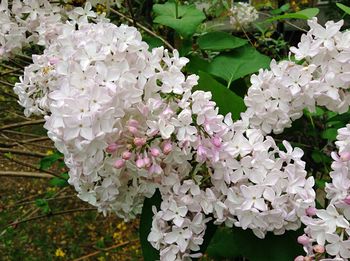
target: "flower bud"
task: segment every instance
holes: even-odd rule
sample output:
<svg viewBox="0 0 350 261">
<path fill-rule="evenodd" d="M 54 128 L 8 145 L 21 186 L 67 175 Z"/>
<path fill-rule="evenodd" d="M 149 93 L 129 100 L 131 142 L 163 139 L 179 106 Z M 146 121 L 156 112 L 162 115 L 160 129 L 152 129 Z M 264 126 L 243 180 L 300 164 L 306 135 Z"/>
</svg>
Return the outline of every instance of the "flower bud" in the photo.
<svg viewBox="0 0 350 261">
<path fill-rule="evenodd" d="M 343 202 L 347 204 L 348 205 L 350 205 L 350 195 L 348 195 L 344 200 L 343 198 Z"/>
<path fill-rule="evenodd" d="M 316 210 L 318 210 L 314 207 L 308 207 L 310 208 L 306 209 L 306 214 L 311 217 L 316 215 Z"/>
<path fill-rule="evenodd" d="M 128 121 L 128 126 L 137 127 L 139 126 L 139 122 L 137 120 L 131 119 Z"/>
<path fill-rule="evenodd" d="M 151 160 L 147 157 L 146 157 L 142 160 L 144 161 L 144 165 L 147 169 L 148 168 L 151 166 Z"/>
<path fill-rule="evenodd" d="M 304 256 L 298 255 L 300 256 L 298 256 L 293 260 L 296 261 L 304 261 Z"/>
<path fill-rule="evenodd" d="M 304 246 L 308 244 L 309 244 L 310 240 L 311 239 L 304 234 L 302 235 L 297 238 L 297 241 L 298 243 L 303 245 Z"/>
<path fill-rule="evenodd" d="M 346 151 L 341 153 L 340 154 L 340 159 L 343 161 L 349 161 L 350 159 L 350 152 Z"/>
<path fill-rule="evenodd" d="M 136 127 L 132 126 L 128 126 L 128 128 L 129 132 L 130 132 L 135 135 L 138 131 L 138 129 Z"/>
<path fill-rule="evenodd" d="M 219 147 L 221 146 L 221 138 L 217 137 L 213 137 L 212 140 L 211 140 L 214 145 L 214 146 Z"/>
<path fill-rule="evenodd" d="M 151 147 L 150 152 L 153 157 L 158 157 L 160 154 L 160 150 L 157 148 L 152 148 Z"/>
<path fill-rule="evenodd" d="M 116 143 L 112 143 L 108 145 L 106 149 L 106 152 L 109 153 L 113 153 L 117 150 L 118 146 Z"/>
<path fill-rule="evenodd" d="M 117 169 L 120 169 L 125 166 L 125 161 L 123 159 L 120 159 L 116 160 L 113 166 Z"/>
<path fill-rule="evenodd" d="M 136 160 L 136 166 L 139 168 L 143 168 L 145 165 L 145 163 L 143 159 L 141 158 L 140 158 Z"/>
<path fill-rule="evenodd" d="M 122 154 L 122 158 L 125 160 L 129 160 L 131 158 L 132 154 L 130 151 L 124 151 Z"/>
<path fill-rule="evenodd" d="M 325 250 L 324 246 L 320 245 L 315 245 L 313 248 L 314 252 L 319 253 L 321 254 L 325 252 Z"/>
<path fill-rule="evenodd" d="M 134 139 L 134 144 L 139 147 L 144 146 L 142 145 L 146 144 L 146 138 L 142 138 L 136 137 Z"/>
<path fill-rule="evenodd" d="M 58 63 L 59 61 L 60 60 L 56 57 L 52 57 L 48 59 L 50 60 L 49 61 L 50 65 L 54 65 Z"/>
<path fill-rule="evenodd" d="M 164 144 L 163 148 L 163 152 L 166 156 L 167 155 L 172 151 L 172 145 L 170 141 L 168 141 Z"/>
</svg>

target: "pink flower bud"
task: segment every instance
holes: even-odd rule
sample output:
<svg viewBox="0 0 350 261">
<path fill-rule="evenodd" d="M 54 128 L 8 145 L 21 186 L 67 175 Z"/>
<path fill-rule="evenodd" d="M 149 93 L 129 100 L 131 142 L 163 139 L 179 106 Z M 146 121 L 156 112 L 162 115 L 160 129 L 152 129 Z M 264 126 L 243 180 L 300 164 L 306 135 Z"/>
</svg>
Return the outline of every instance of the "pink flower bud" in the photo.
<svg viewBox="0 0 350 261">
<path fill-rule="evenodd" d="M 134 139 L 134 144 L 139 147 L 144 146 L 142 145 L 146 144 L 146 140 L 147 142 L 146 138 L 142 138 L 136 137 Z"/>
<path fill-rule="evenodd" d="M 296 261 L 304 261 L 304 256 L 298 255 L 300 256 L 298 256 L 293 260 Z"/>
<path fill-rule="evenodd" d="M 122 158 L 125 160 L 129 160 L 131 158 L 132 154 L 130 151 L 124 151 L 122 154 Z"/>
<path fill-rule="evenodd" d="M 119 159 L 117 160 L 116 160 L 113 166 L 117 169 L 121 169 L 123 166 L 124 168 L 125 162 L 123 159 Z"/>
<path fill-rule="evenodd" d="M 166 156 L 167 155 L 172 151 L 172 145 L 170 141 L 168 141 L 164 144 L 163 148 L 163 152 Z"/>
<path fill-rule="evenodd" d="M 324 246 L 320 245 L 315 245 L 313 248 L 314 252 L 318 253 L 322 253 L 321 254 L 325 252 L 325 250 Z"/>
<path fill-rule="evenodd" d="M 145 165 L 144 160 L 141 158 L 140 158 L 136 160 L 136 166 L 139 168 L 143 168 Z"/>
<path fill-rule="evenodd" d="M 347 203 L 345 204 L 350 205 L 350 195 L 348 195 L 344 200 L 343 198 L 344 203 Z"/>
<path fill-rule="evenodd" d="M 148 168 L 151 166 L 151 160 L 147 157 L 146 157 L 142 160 L 144 161 L 144 165 L 147 169 Z"/>
<path fill-rule="evenodd" d="M 170 108 L 168 106 L 162 113 L 164 116 L 171 115 L 175 112 Z"/>
<path fill-rule="evenodd" d="M 341 153 L 340 154 L 340 159 L 343 161 L 349 161 L 350 159 L 350 152 L 346 151 Z"/>
<path fill-rule="evenodd" d="M 297 241 L 298 243 L 303 245 L 304 246 L 308 244 L 309 244 L 310 240 L 311 239 L 304 234 L 302 235 L 297 238 Z"/>
<path fill-rule="evenodd" d="M 205 147 L 201 145 L 199 145 L 197 149 L 197 153 L 200 160 L 203 161 L 207 158 L 207 151 Z"/>
<path fill-rule="evenodd" d="M 139 126 L 139 122 L 137 120 L 131 119 L 128 121 L 128 126 L 137 127 Z"/>
<path fill-rule="evenodd" d="M 58 63 L 59 61 L 60 60 L 56 57 L 51 57 L 50 59 L 49 57 L 49 61 L 50 65 L 53 65 Z"/>
<path fill-rule="evenodd" d="M 314 207 L 308 207 L 310 208 L 306 209 L 306 214 L 311 217 L 311 216 L 315 216 L 316 214 L 316 210 L 318 210 Z"/>
<path fill-rule="evenodd" d="M 213 137 L 212 140 L 211 140 L 214 145 L 214 146 L 219 147 L 221 146 L 221 138 L 217 137 Z"/>
<path fill-rule="evenodd" d="M 138 129 L 136 127 L 132 126 L 128 126 L 128 128 L 129 132 L 130 132 L 135 135 L 138 131 Z"/>
<path fill-rule="evenodd" d="M 106 152 L 109 153 L 113 153 L 117 150 L 118 146 L 116 143 L 112 143 L 108 145 L 106 149 Z"/>
<path fill-rule="evenodd" d="M 158 157 L 160 154 L 160 150 L 157 148 L 152 148 L 151 147 L 150 152 L 153 157 Z"/>
</svg>

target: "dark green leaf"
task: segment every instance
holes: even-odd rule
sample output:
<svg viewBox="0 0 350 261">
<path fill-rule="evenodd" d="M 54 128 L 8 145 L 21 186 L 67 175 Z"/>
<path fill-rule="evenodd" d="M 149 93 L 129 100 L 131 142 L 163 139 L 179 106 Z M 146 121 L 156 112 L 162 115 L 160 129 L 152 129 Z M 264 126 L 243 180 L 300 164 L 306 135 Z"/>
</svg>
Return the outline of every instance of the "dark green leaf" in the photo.
<svg viewBox="0 0 350 261">
<path fill-rule="evenodd" d="M 204 50 L 209 50 L 218 51 L 237 48 L 242 46 L 246 44 L 247 40 L 232 36 L 233 35 L 223 32 L 211 32 L 199 37 L 197 41 L 200 48 Z"/>
<path fill-rule="evenodd" d="M 36 199 L 35 202 L 36 206 L 40 208 L 44 214 L 47 214 L 51 212 L 51 209 L 49 205 L 47 200 L 45 199 Z"/>
<path fill-rule="evenodd" d="M 271 22 L 284 19 L 302 19 L 306 20 L 316 16 L 319 13 L 319 9 L 317 8 L 309 8 L 293 13 L 289 13 L 281 15 L 276 16 L 268 19 L 265 21 Z"/>
<path fill-rule="evenodd" d="M 210 73 L 225 80 L 229 84 L 235 80 L 245 76 L 252 73 L 257 72 L 261 68 L 268 68 L 271 60 L 268 56 L 261 54 L 249 45 L 246 45 L 239 48 L 235 49 L 230 53 L 217 56 L 210 64 L 208 71 Z"/>
<path fill-rule="evenodd" d="M 147 35 L 147 36 L 142 37 L 142 38 L 149 46 L 149 50 L 152 50 L 154 48 L 163 46 L 163 42 L 158 38 L 150 36 Z"/>
<path fill-rule="evenodd" d="M 326 140 L 332 141 L 336 140 L 337 132 L 337 128 L 329 128 L 322 132 L 321 137 L 324 139 L 328 139 Z"/>
<path fill-rule="evenodd" d="M 340 3 L 336 3 L 337 6 L 347 14 L 350 14 L 350 7 L 349 7 L 345 5 Z"/>
<path fill-rule="evenodd" d="M 192 55 L 194 56 L 190 56 L 189 59 L 190 60 L 186 67 L 187 71 L 197 74 L 201 71 L 207 72 L 209 66 L 209 62 L 208 61 L 203 59 L 198 56 Z"/>
<path fill-rule="evenodd" d="M 212 94 L 212 98 L 216 103 L 219 108 L 219 112 L 224 115 L 231 112 L 234 119 L 240 119 L 240 113 L 246 110 L 246 108 L 243 99 L 227 88 L 218 82 L 208 74 L 200 71 L 199 74 L 199 80 L 198 85 L 194 88 L 197 90 L 210 91 Z"/>
<path fill-rule="evenodd" d="M 297 237 L 302 234 L 302 232 L 298 233 L 297 231 L 288 231 L 282 235 L 276 236 L 269 232 L 264 239 L 260 239 L 255 236 L 251 230 L 245 230 L 238 228 L 228 229 L 230 228 L 219 228 L 213 238 L 208 248 L 207 252 L 210 256 L 215 257 L 221 260 L 225 258 L 244 257 L 251 261 L 281 261 L 294 260 L 295 257 L 303 253 L 303 249 L 297 242 Z"/>
<path fill-rule="evenodd" d="M 47 156 L 41 159 L 40 164 L 40 169 L 45 170 L 49 168 L 56 162 L 63 157 L 61 153 L 57 152 L 54 153 L 54 154 Z"/>
<path fill-rule="evenodd" d="M 186 38 L 191 36 L 195 33 L 198 26 L 205 18 L 205 16 L 203 12 L 199 10 L 193 5 L 187 5 L 189 6 L 182 5 L 178 5 L 178 15 L 176 18 L 176 6 L 174 2 L 168 2 L 164 4 L 156 4 L 153 6 L 153 10 L 156 16 L 153 23 L 156 23 L 171 27 L 176 31 L 182 36 Z"/>
<path fill-rule="evenodd" d="M 140 236 L 141 247 L 143 255 L 143 260 L 146 261 L 150 261 L 159 260 L 159 251 L 153 248 L 151 244 L 149 243 L 147 239 L 150 232 L 151 231 L 153 214 L 152 210 L 152 206 L 156 206 L 158 210 L 159 209 L 161 201 L 161 196 L 159 191 L 157 190 L 154 195 L 150 198 L 145 198 L 142 210 L 140 222 L 140 226 L 139 230 Z"/>
<path fill-rule="evenodd" d="M 49 184 L 52 186 L 57 187 L 65 187 L 69 185 L 67 181 L 69 177 L 67 173 L 64 173 L 60 175 L 62 177 L 54 177 L 50 180 Z"/>
</svg>

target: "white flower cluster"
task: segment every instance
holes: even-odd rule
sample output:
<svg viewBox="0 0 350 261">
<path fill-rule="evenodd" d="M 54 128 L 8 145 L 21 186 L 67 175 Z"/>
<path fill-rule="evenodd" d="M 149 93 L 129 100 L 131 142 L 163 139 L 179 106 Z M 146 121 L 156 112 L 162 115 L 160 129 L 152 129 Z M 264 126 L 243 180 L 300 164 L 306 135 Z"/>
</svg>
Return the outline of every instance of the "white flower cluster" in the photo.
<svg viewBox="0 0 350 261">
<path fill-rule="evenodd" d="M 350 260 L 350 198 L 349 194 L 350 188 L 350 123 L 344 128 L 339 129 L 336 144 L 339 150 L 338 153 L 334 152 L 332 154 L 333 162 L 331 166 L 332 170 L 329 175 L 332 179 L 332 183 L 326 185 L 327 196 L 329 203 L 326 209 L 309 209 L 309 217 L 303 217 L 302 220 L 307 227 L 305 229 L 305 234 L 298 238 L 298 242 L 303 245 L 308 257 L 312 258 L 317 257 L 321 259 L 326 253 L 329 258 L 324 260 Z M 298 260 L 303 260 L 301 255 Z"/>
<path fill-rule="evenodd" d="M 236 2 L 238 3 L 233 3 L 233 5 L 230 10 L 230 24 L 232 25 L 233 29 L 237 31 L 242 30 L 242 27 L 245 28 L 249 27 L 253 22 L 259 18 L 258 11 L 253 6 L 248 3 L 242 2 Z"/>
<path fill-rule="evenodd" d="M 7 0 L 2 0 L 0 6 L 0 59 L 6 58 L 12 53 L 19 50 L 24 46 L 30 43 L 37 43 L 44 46 L 57 32 L 56 25 L 61 22 L 61 15 L 62 9 L 46 0 L 23 0 L 25 1 L 15 0 L 11 2 L 11 9 L 9 9 L 9 5 Z"/>
<path fill-rule="evenodd" d="M 230 115 L 221 116 L 209 93 L 201 91 L 192 92 L 192 87 L 196 85 L 198 77 L 194 75 L 185 76 L 181 71 L 189 59 L 179 57 L 177 50 L 171 55 L 160 47 L 150 52 L 146 43 L 142 42 L 140 33 L 134 28 L 123 25 L 117 26 L 106 22 L 88 23 L 85 14 L 72 20 L 81 20 L 77 30 L 73 21 L 62 26 L 62 32 L 45 50 L 43 55 L 33 57 L 34 63 L 26 68 L 24 78 L 14 87 L 27 114 L 36 113 L 46 114 L 45 128 L 58 149 L 65 155 L 66 164 L 70 168 L 69 181 L 76 189 L 80 198 L 95 206 L 104 213 L 113 212 L 127 220 L 139 215 L 145 197 L 151 197 L 158 188 L 162 196 L 162 205 L 155 212 L 152 230 L 148 238 L 154 247 L 160 250 L 160 260 L 178 260 L 193 256 L 192 251 L 198 251 L 203 239 L 209 214 L 215 223 L 252 229 L 257 236 L 263 237 L 268 230 L 281 235 L 287 229 L 297 229 L 300 225 L 300 219 L 307 209 L 314 206 L 313 178 L 306 178 L 305 164 L 301 159 L 303 152 L 299 148 L 294 149 L 285 141 L 286 152 L 279 149 L 271 137 L 265 137 L 259 129 L 247 129 L 247 121 L 233 123 Z"/>
<path fill-rule="evenodd" d="M 285 127 L 291 127 L 291 121 L 301 117 L 303 109 L 307 108 L 312 112 L 316 105 L 324 106 L 328 109 L 335 112 L 342 113 L 348 111 L 350 104 L 350 94 L 348 90 L 350 87 L 350 31 L 340 32 L 343 21 L 335 23 L 331 21 L 326 23 L 325 28 L 318 24 L 316 18 L 308 21 L 310 28 L 307 34 L 303 35 L 297 48 L 292 46 L 291 52 L 295 54 L 295 58 L 302 63 L 302 66 L 290 61 L 283 61 L 277 64 L 274 60 L 271 63 L 271 71 L 265 70 L 260 70 L 259 74 L 251 76 L 251 86 L 245 99 L 248 110 L 241 116 L 248 119 L 252 128 L 260 128 L 266 133 L 281 133 Z"/>
</svg>

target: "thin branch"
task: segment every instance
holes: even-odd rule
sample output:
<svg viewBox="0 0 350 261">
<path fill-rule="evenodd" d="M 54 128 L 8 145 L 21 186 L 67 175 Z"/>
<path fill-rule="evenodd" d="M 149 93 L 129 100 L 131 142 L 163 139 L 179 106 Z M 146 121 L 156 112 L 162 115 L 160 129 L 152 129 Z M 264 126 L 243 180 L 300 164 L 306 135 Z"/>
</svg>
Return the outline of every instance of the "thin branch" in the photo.
<svg viewBox="0 0 350 261">
<path fill-rule="evenodd" d="M 3 157 L 9 160 L 19 164 L 23 166 L 27 167 L 40 171 L 50 174 L 57 177 L 62 178 L 59 174 L 56 173 L 49 170 L 39 169 L 41 168 L 33 164 L 26 162 L 22 160 L 19 160 L 13 157 L 8 157 L 4 155 L 3 156 Z"/>
<path fill-rule="evenodd" d="M 156 34 L 156 33 L 144 26 L 138 22 L 135 21 L 136 26 L 140 28 L 149 34 L 161 40 L 167 48 L 168 48 L 172 51 L 175 49 L 169 42 L 160 36 Z M 131 23 L 134 23 L 133 19 L 116 10 L 112 8 L 110 8 L 111 12 L 116 14 L 121 17 L 127 20 Z"/>
<path fill-rule="evenodd" d="M 31 137 L 43 137 L 40 135 L 30 133 L 17 131 L 9 130 L 5 130 L 2 132 L 9 133 L 19 135 L 21 135 Z"/>
<path fill-rule="evenodd" d="M 22 126 L 35 125 L 45 123 L 45 120 L 43 119 L 39 119 L 41 120 L 31 120 L 23 122 L 16 123 L 12 124 L 10 124 L 0 127 L 0 131 L 13 128 L 22 127 Z M 1 84 L 1 80 L 0 82 Z"/>
<path fill-rule="evenodd" d="M 285 19 L 282 21 L 289 25 L 299 30 L 307 33 L 308 32 L 307 30 L 296 25 L 292 23 Z M 265 16 L 269 18 L 273 17 L 273 16 L 263 12 L 257 12 L 260 14 Z"/>
<path fill-rule="evenodd" d="M 44 153 L 36 152 L 32 152 L 20 150 L 7 148 L 0 148 L 0 152 L 7 153 L 13 153 L 15 154 L 24 155 L 36 157 L 43 157 L 48 156 Z"/>
<path fill-rule="evenodd" d="M 31 172 L 13 171 L 0 171 L 0 176 L 13 177 L 18 177 L 35 178 L 52 178 L 55 176 L 50 174 L 38 172 Z"/>
<path fill-rule="evenodd" d="M 102 252 L 107 252 L 116 248 L 118 248 L 124 246 L 128 244 L 133 241 L 125 241 L 127 242 L 123 242 L 116 245 L 114 245 L 110 247 L 101 249 L 101 250 L 96 251 L 89 254 L 85 255 L 73 260 L 74 261 L 76 261 L 85 260 L 89 258 L 97 255 Z M 132 240 L 135 241 L 137 240 Z"/>
<path fill-rule="evenodd" d="M 78 209 L 63 210 L 65 211 L 52 212 L 48 214 L 45 214 L 32 217 L 18 221 L 13 222 L 6 226 L 8 227 L 12 226 L 16 226 L 20 224 L 35 220 L 53 216 L 69 214 L 78 212 L 93 211 L 93 210 L 95 211 L 98 209 L 94 208 L 76 208 Z"/>
<path fill-rule="evenodd" d="M 11 205 L 5 208 L 7 208 L 16 207 L 25 205 L 32 204 L 36 203 L 36 200 L 31 200 L 33 201 L 26 201 Z M 77 195 L 68 195 L 66 196 L 59 197 L 53 198 L 44 199 L 47 201 L 50 201 L 63 199 L 72 198 L 77 198 Z M 38 195 L 33 195 L 33 197 L 35 197 Z"/>
<path fill-rule="evenodd" d="M 0 83 L 7 86 L 11 87 L 15 87 L 13 86 L 15 85 L 8 82 L 0 80 Z"/>
</svg>

